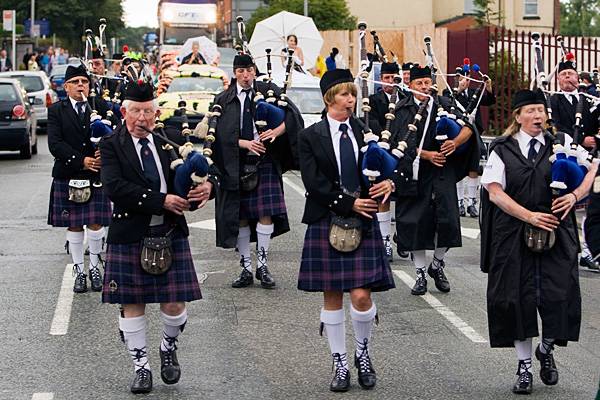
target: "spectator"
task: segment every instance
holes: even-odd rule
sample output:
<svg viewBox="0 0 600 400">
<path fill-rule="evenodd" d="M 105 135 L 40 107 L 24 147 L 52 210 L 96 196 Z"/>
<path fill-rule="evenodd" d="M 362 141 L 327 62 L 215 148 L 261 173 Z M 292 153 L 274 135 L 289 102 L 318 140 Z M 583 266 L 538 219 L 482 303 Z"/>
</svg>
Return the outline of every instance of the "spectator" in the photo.
<svg viewBox="0 0 600 400">
<path fill-rule="evenodd" d="M 31 49 L 27 48 L 26 52 L 23 57 L 23 64 L 25 69 L 28 69 L 29 61 L 32 55 Z"/>
<path fill-rule="evenodd" d="M 195 41 L 192 44 L 192 51 L 193 52 L 188 55 L 182 60 L 182 64 L 206 64 L 206 62 L 204 58 L 199 52 L 199 42 Z"/>
<path fill-rule="evenodd" d="M 67 64 L 67 61 L 68 57 L 66 53 L 64 48 L 60 48 L 59 51 L 59 53 L 57 58 L 57 62 L 60 66 L 61 65 Z"/>
<path fill-rule="evenodd" d="M 13 68 L 11 60 L 8 58 L 6 49 L 2 49 L 1 51 L 0 49 L 0 72 L 11 71 Z"/>
<path fill-rule="evenodd" d="M 582 83 L 585 84 L 585 92 L 593 96 L 598 97 L 599 97 L 599 94 L 597 86 L 593 82 L 590 73 L 586 72 L 581 72 L 579 76 Z"/>
<path fill-rule="evenodd" d="M 304 63 L 304 57 L 302 49 L 298 45 L 298 40 L 297 35 L 291 34 L 287 36 L 287 47 L 282 49 L 282 64 L 284 67 L 287 62 L 288 49 L 294 51 L 292 58 L 294 63 L 293 67 L 296 71 L 304 73 L 303 67 Z"/>
<path fill-rule="evenodd" d="M 339 54 L 339 50 L 335 47 L 333 47 L 329 57 L 326 58 L 325 63 L 326 63 L 327 71 L 335 70 L 337 68 L 335 59 L 338 54 Z"/>
<path fill-rule="evenodd" d="M 27 70 L 32 71 L 38 71 L 40 68 L 38 64 L 37 57 L 37 53 L 35 52 L 30 55 L 27 65 Z"/>
<path fill-rule="evenodd" d="M 49 58 L 48 52 L 44 52 L 40 54 L 40 59 L 42 70 L 48 73 L 50 61 L 50 56 Z"/>
</svg>

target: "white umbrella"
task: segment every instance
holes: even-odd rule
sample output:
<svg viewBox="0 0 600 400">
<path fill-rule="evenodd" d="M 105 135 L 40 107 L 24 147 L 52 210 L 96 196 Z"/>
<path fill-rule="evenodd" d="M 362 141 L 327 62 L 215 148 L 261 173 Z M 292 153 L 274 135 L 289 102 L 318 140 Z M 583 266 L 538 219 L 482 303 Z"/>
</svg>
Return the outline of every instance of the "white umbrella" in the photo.
<svg viewBox="0 0 600 400">
<path fill-rule="evenodd" d="M 271 48 L 273 70 L 278 70 L 283 68 L 280 56 L 282 51 L 287 45 L 286 39 L 288 35 L 293 34 L 297 36 L 298 40 L 298 46 L 302 49 L 304 56 L 304 70 L 309 69 L 315 65 L 317 57 L 320 53 L 323 42 L 322 38 L 312 19 L 308 17 L 285 11 L 282 11 L 270 17 L 257 23 L 250 40 L 249 47 L 261 72 L 266 72 L 266 64 L 265 49 Z"/>
<path fill-rule="evenodd" d="M 216 43 L 211 40 L 205 36 L 199 36 L 201 37 L 188 38 L 180 50 L 176 60 L 181 63 L 183 59 L 188 55 L 192 53 L 192 46 L 193 42 L 198 42 L 199 46 L 199 52 L 203 57 L 206 60 L 207 64 L 211 64 L 219 55 Z"/>
</svg>

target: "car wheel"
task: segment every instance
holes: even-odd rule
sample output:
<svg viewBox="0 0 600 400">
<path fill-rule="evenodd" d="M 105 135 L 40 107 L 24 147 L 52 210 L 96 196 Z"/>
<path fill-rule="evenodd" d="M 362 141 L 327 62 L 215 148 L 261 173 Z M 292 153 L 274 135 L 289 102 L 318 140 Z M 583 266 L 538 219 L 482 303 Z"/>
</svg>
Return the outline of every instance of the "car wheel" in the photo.
<svg viewBox="0 0 600 400">
<path fill-rule="evenodd" d="M 30 159 L 32 156 L 32 150 L 31 139 L 30 137 L 28 143 L 21 147 L 20 152 L 20 158 L 23 159 Z"/>
</svg>

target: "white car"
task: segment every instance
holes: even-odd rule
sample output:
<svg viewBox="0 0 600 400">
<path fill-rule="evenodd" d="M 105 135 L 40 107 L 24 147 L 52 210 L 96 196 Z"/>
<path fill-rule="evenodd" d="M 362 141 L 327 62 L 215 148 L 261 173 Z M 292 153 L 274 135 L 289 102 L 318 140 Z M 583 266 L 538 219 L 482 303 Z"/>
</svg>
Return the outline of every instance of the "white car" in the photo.
<svg viewBox="0 0 600 400">
<path fill-rule="evenodd" d="M 20 82 L 21 86 L 26 91 L 30 104 L 32 104 L 37 121 L 38 129 L 46 129 L 48 117 L 48 107 L 52 104 L 58 101 L 58 97 L 55 91 L 51 89 L 51 84 L 49 79 L 43 71 L 11 71 L 0 73 L 0 78 L 13 78 Z"/>
<path fill-rule="evenodd" d="M 320 79 L 311 75 L 293 71 L 291 79 L 291 85 L 287 90 L 287 95 L 298 108 L 300 111 L 304 120 L 304 127 L 308 127 L 322 119 L 322 112 L 325 108 L 319 84 Z M 283 88 L 284 75 L 277 73 L 272 77 L 275 84 L 281 88 Z M 261 81 L 264 76 L 261 76 L 256 79 Z"/>
</svg>

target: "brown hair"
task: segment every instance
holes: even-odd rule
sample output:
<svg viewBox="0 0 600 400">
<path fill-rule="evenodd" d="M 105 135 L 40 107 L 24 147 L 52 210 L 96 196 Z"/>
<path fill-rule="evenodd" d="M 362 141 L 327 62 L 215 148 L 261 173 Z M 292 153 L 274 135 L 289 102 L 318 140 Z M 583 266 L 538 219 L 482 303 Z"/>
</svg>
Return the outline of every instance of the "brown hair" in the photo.
<svg viewBox="0 0 600 400">
<path fill-rule="evenodd" d="M 344 82 L 337 84 L 328 89 L 323 97 L 326 106 L 332 105 L 335 101 L 335 96 L 340 93 L 347 91 L 351 93 L 355 97 L 357 97 L 357 89 L 354 83 L 350 82 Z"/>
</svg>

